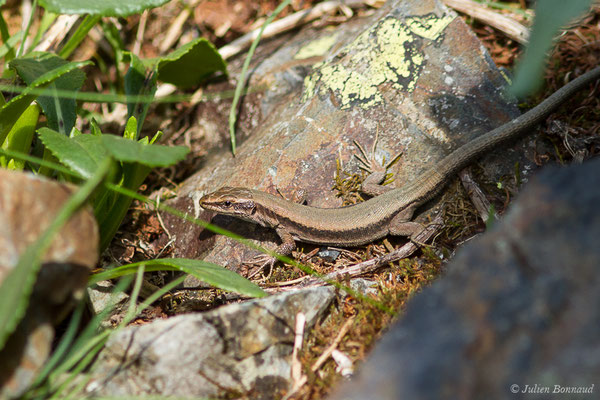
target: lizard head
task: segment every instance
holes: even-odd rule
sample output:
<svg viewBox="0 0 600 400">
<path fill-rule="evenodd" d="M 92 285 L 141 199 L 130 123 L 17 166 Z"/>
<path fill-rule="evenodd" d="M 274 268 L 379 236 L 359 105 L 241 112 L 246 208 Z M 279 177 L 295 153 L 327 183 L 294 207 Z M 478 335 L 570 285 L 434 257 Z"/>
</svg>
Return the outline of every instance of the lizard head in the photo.
<svg viewBox="0 0 600 400">
<path fill-rule="evenodd" d="M 249 189 L 230 187 L 224 187 L 212 193 L 203 196 L 200 200 L 200 204 L 205 210 L 214 211 L 220 214 L 229 215 L 254 222 L 252 217 L 256 210 L 256 205 L 254 201 L 252 193 Z"/>
</svg>

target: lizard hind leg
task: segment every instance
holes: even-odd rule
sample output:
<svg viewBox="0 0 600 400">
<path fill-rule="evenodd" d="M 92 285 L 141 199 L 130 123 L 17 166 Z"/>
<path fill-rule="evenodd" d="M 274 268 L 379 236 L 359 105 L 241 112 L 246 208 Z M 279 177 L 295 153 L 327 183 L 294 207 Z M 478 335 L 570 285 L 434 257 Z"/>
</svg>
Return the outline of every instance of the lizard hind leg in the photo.
<svg viewBox="0 0 600 400">
<path fill-rule="evenodd" d="M 387 186 L 383 186 L 387 183 L 391 183 L 391 174 L 388 174 L 388 169 L 401 157 L 402 153 L 397 153 L 388 163 L 384 158 L 381 165 L 375 158 L 378 137 L 378 130 L 371 150 L 368 154 L 363 147 L 355 140 L 354 143 L 360 151 L 353 155 L 358 159 L 360 164 L 359 167 L 369 174 L 362 184 L 361 189 L 362 192 L 371 196 L 377 196 L 388 191 L 393 190 L 393 187 Z"/>
<path fill-rule="evenodd" d="M 408 237 L 410 240 L 423 231 L 424 227 L 421 223 L 415 222 L 411 220 L 415 211 L 416 207 L 410 206 L 398 212 L 395 216 L 391 221 L 389 225 L 389 234 L 395 236 L 399 236 Z"/>
</svg>

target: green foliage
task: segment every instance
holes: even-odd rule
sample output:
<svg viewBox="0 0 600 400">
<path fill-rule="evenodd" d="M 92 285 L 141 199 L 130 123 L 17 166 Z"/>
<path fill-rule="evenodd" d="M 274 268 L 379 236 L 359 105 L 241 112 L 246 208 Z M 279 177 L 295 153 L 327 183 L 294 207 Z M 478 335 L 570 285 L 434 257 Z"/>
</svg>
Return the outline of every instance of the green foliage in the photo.
<svg viewBox="0 0 600 400">
<path fill-rule="evenodd" d="M 44 88 L 62 76 L 82 66 L 90 64 L 87 62 L 72 62 L 57 67 L 51 70 L 45 72 L 32 81 L 22 93 L 11 100 L 0 108 L 0 144 L 4 142 L 8 133 L 21 115 L 38 96 L 38 94 L 34 94 L 35 89 Z"/>
<path fill-rule="evenodd" d="M 200 280 L 216 287 L 253 297 L 263 297 L 267 295 L 259 286 L 243 278 L 239 275 L 225 268 L 218 265 L 200 260 L 196 260 L 176 258 L 169 258 L 167 259 L 158 259 L 140 262 L 121 266 L 93 275 L 90 281 L 91 284 L 108 279 L 114 279 L 123 276 L 135 274 L 139 267 L 143 265 L 146 271 L 180 271 L 194 276 Z"/>
<path fill-rule="evenodd" d="M 572 0 L 568 1 L 558 0 L 538 0 L 535 9 L 535 18 L 530 40 L 523 57 L 518 64 L 517 70 L 511 90 L 512 94 L 519 98 L 525 97 L 539 88 L 542 82 L 543 72 L 547 59 L 547 55 L 552 46 L 553 39 L 561 28 L 574 18 L 589 10 L 592 0 Z"/>
<path fill-rule="evenodd" d="M 212 43 L 203 38 L 198 38 L 184 45 L 167 55 L 157 60 L 158 78 L 162 81 L 170 83 L 179 87 L 186 88 L 196 86 L 212 75 L 216 72 L 221 72 L 226 73 L 226 64 Z"/>
<path fill-rule="evenodd" d="M 65 166 L 86 180 L 91 177 L 97 169 L 99 164 L 108 156 L 108 152 L 102 142 L 101 136 L 77 134 L 70 138 L 60 133 L 48 128 L 42 128 L 38 130 L 38 134 L 42 142 L 51 153 Z"/>
<path fill-rule="evenodd" d="M 125 77 L 124 87 L 127 95 L 139 99 L 155 93 L 157 79 L 184 88 L 188 88 L 196 86 L 218 72 L 226 74 L 226 64 L 214 46 L 204 38 L 197 38 L 166 55 L 156 58 L 142 60 L 130 52 L 123 52 L 123 61 L 129 63 L 129 68 Z M 148 109 L 149 104 L 140 100 L 127 102 L 128 110 L 128 117 L 134 117 L 143 123 Z M 141 127 L 141 122 L 138 126 L 138 134 Z"/>
<path fill-rule="evenodd" d="M 39 133 L 40 138 L 46 147 L 58 161 L 82 178 L 88 178 L 93 175 L 102 161 L 109 155 L 119 163 L 119 170 L 113 179 L 120 186 L 135 192 L 143 182 L 152 168 L 169 166 L 182 160 L 190 150 L 186 147 L 171 147 L 147 144 L 147 139 L 136 141 L 134 136 L 130 139 L 112 135 L 94 134 L 74 134 L 70 138 L 48 128 L 40 128 Z M 109 190 L 105 189 L 97 193 L 94 202 L 94 212 L 100 228 L 101 244 L 101 249 L 106 248 L 118 228 L 128 209 L 132 199 L 127 196 L 116 194 Z M 137 130 L 135 120 L 132 116 L 128 125 L 133 132 Z"/>
<path fill-rule="evenodd" d="M 124 62 L 129 61 L 130 66 L 125 76 L 124 83 L 125 91 L 128 96 L 133 96 L 154 95 L 156 91 L 157 74 L 151 69 L 147 69 L 143 62 L 137 56 L 130 52 L 124 52 Z M 138 135 L 150 104 L 150 103 L 139 100 L 127 102 L 128 114 L 128 118 L 134 117 L 136 121 L 141 121 L 137 126 L 136 135 Z"/>
<path fill-rule="evenodd" d="M 143 139 L 139 141 L 135 141 L 112 135 L 103 135 L 102 140 L 106 148 L 116 160 L 126 163 L 138 163 L 150 167 L 165 167 L 183 160 L 189 151 L 188 147 L 180 146 L 171 147 L 156 145 L 151 145 L 143 142 Z"/>
<path fill-rule="evenodd" d="M 50 398 L 49 393 L 54 393 L 54 398 L 68 398 L 68 396 L 60 396 L 65 384 L 64 375 L 70 370 L 80 370 L 89 365 L 89 356 L 94 357 L 108 338 L 110 331 L 101 329 L 101 324 L 114 309 L 117 303 L 117 294 L 124 292 L 133 280 L 127 277 L 117 283 L 111 293 L 111 297 L 106 308 L 94 316 L 81 332 L 79 332 L 85 302 L 80 302 L 75 310 L 67 327 L 56 349 L 36 378 L 32 386 L 36 389 L 30 393 L 28 398 Z M 169 290 L 170 285 L 166 285 L 160 292 Z M 123 325 L 131 321 L 127 319 Z M 71 378 L 76 375 L 71 374 Z"/>
<path fill-rule="evenodd" d="M 19 117 L 9 132 L 2 146 L 5 149 L 12 149 L 21 152 L 27 152 L 31 146 L 40 110 L 38 104 L 31 104 Z M 19 170 L 23 169 L 25 165 L 24 161 L 8 157 L 0 156 L 0 165 L 4 168 Z"/>
<path fill-rule="evenodd" d="M 48 123 L 38 129 L 45 161 L 58 161 L 75 174 L 76 178 L 60 173 L 62 179 L 75 182 L 93 177 L 100 163 L 108 156 L 117 160 L 114 178 L 119 187 L 136 191 L 152 168 L 170 165 L 184 158 L 188 150 L 181 148 L 172 149 L 151 144 L 162 134 L 157 132 L 151 142 L 147 139 L 137 140 L 160 78 L 187 87 L 197 84 L 218 71 L 226 73 L 226 65 L 212 44 L 204 39 L 197 39 L 166 56 L 142 61 L 135 55 L 126 51 L 117 28 L 111 20 L 101 20 L 101 16 L 130 14 L 163 4 L 165 0 L 109 1 L 48 1 L 39 2 L 47 9 L 39 25 L 41 29 L 34 35 L 33 43 L 37 43 L 59 13 L 88 13 L 76 27 L 57 54 L 46 52 L 26 52 L 24 42 L 32 25 L 30 18 L 24 31 L 11 36 L 4 20 L 0 14 L 0 32 L 3 42 L 0 52 L 15 78 L 15 73 L 28 86 L 23 89 L 13 87 L 18 95 L 5 104 L 0 100 L 0 146 L 6 151 L 28 153 L 38 124 L 39 109 L 30 107 L 32 101 L 37 101 Z M 124 78 L 112 83 L 112 90 L 116 93 L 124 91 L 127 96 L 128 119 L 123 138 L 103 134 L 93 119 L 89 121 L 91 134 L 83 134 L 74 128 L 78 112 L 77 94 L 87 77 L 81 69 L 91 62 L 70 62 L 65 60 L 86 37 L 89 31 L 98 24 L 102 26 L 105 37 L 112 45 L 118 66 L 123 60 L 130 63 Z M 106 248 L 131 203 L 130 197 L 102 190 L 95 197 L 94 208 L 102 233 L 102 248 Z M 0 164 L 5 167 L 22 169 L 26 164 L 0 156 Z M 54 173 L 45 163 L 36 171 L 40 174 L 50 176 Z M 35 170 L 37 164 L 27 164 Z M 14 51 L 20 41 L 19 51 Z"/>
<path fill-rule="evenodd" d="M 168 2 L 170 0 L 104 0 L 100 1 L 96 0 L 40 0 L 40 4 L 45 8 L 57 14 L 88 14 L 106 16 L 117 16 L 122 17 L 142 12 L 142 11 L 160 6 Z"/>
<path fill-rule="evenodd" d="M 120 187 L 131 190 L 137 190 L 153 167 L 170 165 L 182 160 L 190 150 L 186 146 L 171 147 L 152 145 L 144 143 L 144 139 L 136 141 L 105 134 L 102 138 L 104 145 L 114 158 L 118 160 L 121 166 Z M 132 201 L 132 197 L 118 195 L 113 204 L 105 204 L 94 206 L 101 233 L 101 249 L 105 249 L 116 232 Z"/>
<path fill-rule="evenodd" d="M 80 69 L 74 69 L 59 77 L 47 87 L 50 93 L 54 93 L 50 96 L 40 96 L 37 100 L 48 119 L 48 124 L 51 129 L 57 130 L 64 134 L 70 132 L 75 123 L 76 117 L 76 104 L 74 98 L 69 98 L 59 97 L 55 92 L 58 90 L 76 92 L 81 88 L 85 79 L 85 75 Z M 43 52 L 34 52 L 22 57 L 17 58 L 10 62 L 10 66 L 16 70 L 18 75 L 29 85 L 42 75 L 57 68 L 70 64 L 69 62 L 51 53 Z"/>
<path fill-rule="evenodd" d="M 23 32 L 21 31 L 10 37 L 5 40 L 3 38 L 3 43 L 0 47 L 0 58 L 5 58 L 6 62 L 12 60 L 15 56 L 15 45 L 21 41 L 23 36 Z"/>
<path fill-rule="evenodd" d="M 157 132 L 152 138 L 140 137 L 140 131 L 156 91 L 158 79 L 187 88 L 199 84 L 217 72 L 226 74 L 226 64 L 212 44 L 204 39 L 196 39 L 166 56 L 142 61 L 135 55 L 126 51 L 118 29 L 112 20 L 102 20 L 100 16 L 129 14 L 162 4 L 166 0 L 108 1 L 71 0 L 66 1 L 40 0 L 46 9 L 40 22 L 32 25 L 33 17 L 26 19 L 26 28 L 11 36 L 0 12 L 0 52 L 5 68 L 3 90 L 17 94 L 7 102 L 0 92 L 0 166 L 16 169 L 28 168 L 41 175 L 56 175 L 59 179 L 83 185 L 69 200 L 50 227 L 21 257 L 15 269 L 8 275 L 0 287 L 0 350 L 24 315 L 44 252 L 64 222 L 85 202 L 91 202 L 100 228 L 102 250 L 107 247 L 124 217 L 136 192 L 152 168 L 169 166 L 183 159 L 189 150 L 183 147 L 167 147 L 154 144 L 163 133 Z M 81 98 L 78 93 L 87 78 L 81 67 L 90 66 L 92 62 L 71 62 L 66 59 L 77 49 L 93 27 L 99 25 L 111 45 L 117 67 L 129 62 L 126 74 L 122 75 L 118 67 L 116 79 L 108 84 L 113 96 L 111 101 L 123 101 L 123 92 L 128 106 L 128 119 L 122 136 L 104 135 L 94 118 L 79 124 L 89 127 L 90 133 L 83 133 L 75 128 L 78 116 L 90 114 L 81 113 Z M 43 398 L 61 393 L 78 374 L 88 367 L 111 333 L 98 330 L 110 308 L 96 316 L 82 332 L 78 331 L 84 307 L 81 303 L 55 352 L 36 380 L 36 389 L 29 394 Z M 203 261 L 175 259 L 153 261 L 116 268 L 106 272 L 114 277 L 134 272 L 138 277 L 132 293 L 130 309 L 123 322 L 123 326 L 157 299 L 182 282 L 183 277 L 170 283 L 138 305 L 137 296 L 144 271 L 173 270 L 189 273 L 224 290 L 235 290 L 245 295 L 258 297 L 266 295 L 259 287 L 227 269 Z M 63 45 L 53 52 L 30 52 L 59 15 L 65 13 L 88 13 L 71 31 Z M 44 155 L 43 160 L 29 155 L 36 131 Z M 123 277 L 115 290 L 122 291 L 128 287 L 127 277 Z M 103 68 L 103 60 L 98 57 L 98 67 Z M 45 123 L 40 123 L 40 111 L 45 117 Z M 16 86 L 20 79 L 27 87 Z M 87 99 L 99 101 L 88 93 Z M 29 33 L 34 25 L 39 31 Z"/>
</svg>

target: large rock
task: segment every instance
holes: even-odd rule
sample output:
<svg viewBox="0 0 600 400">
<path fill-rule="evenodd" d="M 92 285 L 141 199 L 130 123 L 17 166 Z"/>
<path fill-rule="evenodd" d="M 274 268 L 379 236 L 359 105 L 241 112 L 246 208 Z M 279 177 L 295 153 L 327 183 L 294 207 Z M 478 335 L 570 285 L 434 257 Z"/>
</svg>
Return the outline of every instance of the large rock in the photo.
<svg viewBox="0 0 600 400">
<path fill-rule="evenodd" d="M 565 168 L 547 168 L 527 185 L 504 219 L 488 233 L 466 245 L 448 265 L 446 275 L 414 298 L 409 304 L 405 314 L 380 342 L 356 379 L 343 387 L 332 399 L 503 399 L 590 398 L 600 390 L 600 215 L 600 158 L 582 165 Z M 570 389 L 588 394 L 565 395 Z"/>
<path fill-rule="evenodd" d="M 272 296 L 239 304 L 228 305 L 207 313 L 182 315 L 165 320 L 157 320 L 147 325 L 127 327 L 112 335 L 94 367 L 92 380 L 87 387 L 88 394 L 99 396 L 130 396 L 151 395 L 211 398 L 244 394 L 253 398 L 277 398 L 291 388 L 291 358 L 295 323 L 298 313 L 305 313 L 307 329 L 313 326 L 328 307 L 334 296 L 333 288 L 322 287 Z"/>
<path fill-rule="evenodd" d="M 73 215 L 55 237 L 42 259 L 42 264 L 25 316 L 0 352 L 0 397 L 17 396 L 27 388 L 47 358 L 54 338 L 54 327 L 72 308 L 76 301 L 81 299 L 90 272 L 97 262 L 98 254 L 98 229 L 91 209 L 86 208 Z M 0 169 L 0 282 L 16 267 L 19 258 L 50 224 L 76 187 L 36 177 L 30 174 Z"/>
<path fill-rule="evenodd" d="M 253 124 L 240 124 L 240 137 L 244 140 L 233 159 L 228 148 L 207 159 L 202 169 L 184 183 L 170 204 L 190 214 L 208 220 L 213 216 L 200 208 L 198 201 L 201 196 L 222 186 L 241 186 L 261 189 L 277 195 L 277 190 L 290 199 L 298 189 L 304 189 L 309 205 L 324 207 L 340 207 L 341 201 L 331 189 L 338 158 L 348 171 L 358 171 L 355 140 L 370 150 L 379 132 L 376 156 L 380 161 L 402 152 L 402 158 L 391 168 L 398 186 L 413 180 L 433 163 L 446 155 L 448 151 L 517 116 L 519 111 L 503 97 L 504 81 L 478 39 L 455 13 L 434 0 L 412 0 L 408 1 L 391 1 L 368 18 L 354 19 L 333 29 L 320 30 L 306 29 L 283 38 L 265 43 L 252 69 L 250 85 L 268 85 L 265 92 L 246 96 L 242 108 L 253 110 Z M 215 236 L 199 227 L 165 215 L 165 223 L 171 236 L 176 238 L 175 250 L 176 256 L 200 258 L 238 270 L 241 261 L 250 259 L 256 252 L 224 236 Z M 217 216 L 213 222 L 244 236 L 274 247 L 280 241 L 273 231 L 228 217 Z M 519 152 L 503 152 L 502 157 L 487 158 L 484 167 L 494 178 L 512 172 L 517 159 L 525 175 L 528 163 L 522 155 L 522 146 Z"/>
</svg>

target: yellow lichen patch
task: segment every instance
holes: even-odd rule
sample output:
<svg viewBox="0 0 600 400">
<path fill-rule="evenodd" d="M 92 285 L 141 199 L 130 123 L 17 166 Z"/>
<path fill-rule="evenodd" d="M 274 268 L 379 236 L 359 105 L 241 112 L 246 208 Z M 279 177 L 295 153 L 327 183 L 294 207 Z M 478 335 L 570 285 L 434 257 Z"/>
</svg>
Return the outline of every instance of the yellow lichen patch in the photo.
<svg viewBox="0 0 600 400">
<path fill-rule="evenodd" d="M 364 84 L 369 79 L 356 72 L 351 71 L 340 65 L 334 66 L 328 65 L 321 69 L 322 74 L 327 77 L 327 83 L 326 88 L 338 93 L 343 108 L 347 108 L 352 101 L 358 101 L 362 106 L 367 107 L 374 105 L 382 101 L 381 97 L 375 84 Z M 321 90 L 325 89 L 321 86 Z"/>
<path fill-rule="evenodd" d="M 373 67 L 374 71 L 383 73 L 383 79 L 378 83 L 391 82 L 396 89 L 412 91 L 419 74 L 414 74 L 415 68 L 422 65 L 424 57 L 421 53 L 412 49 L 408 44 L 413 42 L 415 38 L 408 29 L 397 20 L 393 19 L 385 19 L 381 25 L 377 37 L 377 45 L 380 50 L 380 54 L 373 58 Z M 412 74 L 412 78 L 403 84 L 397 78 L 410 78 Z"/>
<path fill-rule="evenodd" d="M 379 90 L 379 86 L 384 83 L 389 83 L 399 91 L 413 91 L 424 61 L 422 46 L 417 46 L 416 41 L 419 36 L 434 41 L 454 17 L 438 18 L 432 14 L 427 16 L 407 18 L 405 22 L 390 17 L 383 20 L 369 30 L 364 32 L 342 50 L 340 54 L 348 54 L 352 57 L 346 57 L 331 63 L 325 63 L 315 68 L 315 72 L 305 79 L 304 101 L 313 96 L 318 84 L 320 95 L 325 95 L 331 91 L 337 96 L 342 109 L 349 108 L 352 104 L 368 109 L 385 101 Z"/>
<path fill-rule="evenodd" d="M 454 20 L 455 16 L 447 16 L 440 18 L 432 14 L 426 16 L 407 18 L 406 23 L 412 32 L 422 37 L 432 40 L 436 40 L 446 27 Z"/>
<path fill-rule="evenodd" d="M 305 101 L 310 98 L 314 95 L 314 90 L 316 86 L 317 82 L 316 75 L 314 74 L 310 74 L 312 75 L 307 75 L 304 80 L 304 91 L 302 101 Z"/>
<path fill-rule="evenodd" d="M 310 42 L 306 45 L 302 47 L 294 57 L 294 59 L 306 59 L 311 57 L 320 56 L 324 55 L 335 43 L 338 37 L 337 33 L 331 35 L 322 37 L 318 39 L 314 40 Z"/>
</svg>

